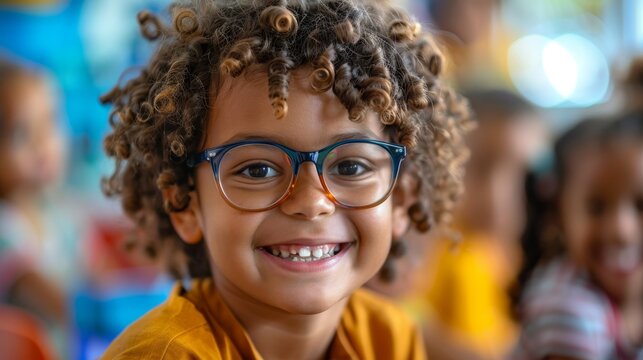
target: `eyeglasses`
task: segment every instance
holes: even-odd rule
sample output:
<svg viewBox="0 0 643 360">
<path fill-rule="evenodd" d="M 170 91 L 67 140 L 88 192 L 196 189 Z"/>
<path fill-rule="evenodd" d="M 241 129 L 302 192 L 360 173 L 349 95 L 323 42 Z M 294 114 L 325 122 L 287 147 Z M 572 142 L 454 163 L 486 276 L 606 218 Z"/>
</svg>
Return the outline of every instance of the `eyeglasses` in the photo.
<svg viewBox="0 0 643 360">
<path fill-rule="evenodd" d="M 206 160 L 210 162 L 217 185 L 226 202 L 234 208 L 247 211 L 264 211 L 276 207 L 288 197 L 295 185 L 298 173 L 302 164 L 307 161 L 314 163 L 323 188 L 328 198 L 341 207 L 359 209 L 373 207 L 385 201 L 390 194 L 396 181 L 402 161 L 406 156 L 406 150 L 404 146 L 371 139 L 349 139 L 335 143 L 317 151 L 309 152 L 297 151 L 278 143 L 267 141 L 242 141 L 207 149 L 197 154 L 188 161 L 188 166 L 195 167 Z"/>
</svg>

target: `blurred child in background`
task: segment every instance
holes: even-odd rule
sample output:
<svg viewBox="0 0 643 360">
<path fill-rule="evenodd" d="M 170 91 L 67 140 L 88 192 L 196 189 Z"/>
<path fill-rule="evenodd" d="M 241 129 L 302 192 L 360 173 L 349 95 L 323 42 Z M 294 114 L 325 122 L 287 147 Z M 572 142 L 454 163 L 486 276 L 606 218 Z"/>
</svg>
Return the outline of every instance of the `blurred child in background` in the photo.
<svg viewBox="0 0 643 360">
<path fill-rule="evenodd" d="M 445 66 L 450 79 L 458 89 L 490 87 L 506 88 L 511 86 L 507 63 L 507 52 L 513 37 L 509 29 L 502 22 L 498 21 L 502 1 L 498 0 L 423 0 L 428 6 L 431 25 L 438 29 L 438 42 L 445 46 L 448 62 Z"/>
<path fill-rule="evenodd" d="M 507 290 L 520 263 L 519 238 L 525 225 L 524 202 L 524 184 L 529 164 L 540 151 L 546 138 L 546 133 L 538 112 L 522 98 L 502 90 L 477 90 L 466 94 L 478 120 L 478 127 L 464 137 L 471 153 L 464 177 L 464 195 L 455 208 L 454 229 L 449 231 L 444 227 L 434 228 L 429 236 L 411 230 L 405 236 L 402 248 L 407 248 L 404 255 L 397 258 L 394 265 L 401 269 L 392 283 L 375 277 L 368 284 L 369 288 L 397 299 L 424 327 L 428 356 L 432 359 L 497 359 L 503 357 L 515 343 L 515 327 L 511 315 Z M 453 230 L 463 238 L 457 242 Z M 460 154 L 459 162 L 464 162 L 467 157 Z"/>
<path fill-rule="evenodd" d="M 60 355 L 64 356 L 69 339 L 69 318 L 67 296 L 79 274 L 76 240 L 80 234 L 74 222 L 79 218 L 67 210 L 67 204 L 56 193 L 65 167 L 66 145 L 58 120 L 57 101 L 50 78 L 40 70 L 6 58 L 0 58 L 0 269 L 0 298 L 3 303 L 23 308 L 41 318 L 53 336 Z"/>
<path fill-rule="evenodd" d="M 643 355 L 643 112 L 635 111 L 620 116 L 615 120 L 589 120 L 579 123 L 558 140 L 555 147 L 556 189 L 554 199 L 554 231 L 545 222 L 537 228 L 540 232 L 532 236 L 521 277 L 522 281 L 528 280 L 520 298 L 519 314 L 523 323 L 519 345 L 512 356 L 514 359 L 641 359 Z"/>
<path fill-rule="evenodd" d="M 455 229 L 461 234 L 462 240 L 457 244 L 447 236 L 438 239 L 433 250 L 427 254 L 425 274 L 425 289 L 421 296 L 428 305 L 430 332 L 448 334 L 461 343 L 460 347 L 482 358 L 501 358 L 512 347 L 515 339 L 515 325 L 512 320 L 507 292 L 520 263 L 519 239 L 525 224 L 524 204 L 525 200 L 524 187 L 525 178 L 529 166 L 544 145 L 546 132 L 538 112 L 524 100 L 509 92 L 497 90 L 478 90 L 466 94 L 478 119 L 478 127 L 466 139 L 472 153 L 464 177 L 465 190 L 464 195 L 455 212 Z M 471 358 L 466 357 L 450 356 L 445 358 Z M 439 345 L 439 335 L 435 341 Z"/>
</svg>

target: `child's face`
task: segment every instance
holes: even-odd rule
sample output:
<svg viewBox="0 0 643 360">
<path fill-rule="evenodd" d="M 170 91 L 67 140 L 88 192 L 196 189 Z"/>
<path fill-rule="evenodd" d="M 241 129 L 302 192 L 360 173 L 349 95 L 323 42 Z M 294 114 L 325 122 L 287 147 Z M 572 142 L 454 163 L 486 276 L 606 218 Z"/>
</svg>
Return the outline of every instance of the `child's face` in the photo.
<svg viewBox="0 0 643 360">
<path fill-rule="evenodd" d="M 640 295 L 640 291 L 643 284 L 643 146 L 631 143 L 611 146 L 605 150 L 589 152 L 593 155 L 580 156 L 575 160 L 583 160 L 584 165 L 572 166 L 576 173 L 572 173 L 563 195 L 561 212 L 564 230 L 570 254 L 574 261 L 587 269 L 602 288 L 615 299 L 620 300 L 633 291 Z"/>
<path fill-rule="evenodd" d="M 360 210 L 341 209 L 326 196 L 312 162 L 302 164 L 293 192 L 282 204 L 268 211 L 252 212 L 233 209 L 221 196 L 209 165 L 204 163 L 195 170 L 197 192 L 191 204 L 198 230 L 207 243 L 215 282 L 220 291 L 234 294 L 255 304 L 259 303 L 290 313 L 319 313 L 339 302 L 363 284 L 377 272 L 387 256 L 392 236 L 397 232 L 403 232 L 408 224 L 404 210 L 394 206 L 392 197 L 376 207 Z M 377 116 L 371 113 L 362 123 L 349 122 L 347 111 L 331 91 L 320 95 L 311 90 L 307 76 L 310 71 L 305 68 L 292 72 L 289 89 L 288 114 L 284 120 L 275 120 L 267 95 L 267 80 L 264 74 L 246 74 L 234 79 L 226 78 L 212 107 L 203 149 L 250 138 L 267 139 L 300 151 L 315 151 L 346 137 L 370 138 L 388 141 Z M 304 246 L 317 247 L 325 245 L 331 248 L 340 243 L 341 252 L 327 259 L 308 263 L 291 261 L 272 254 L 270 250 L 281 245 L 297 250 Z M 174 226 L 184 240 L 197 240 L 200 234 L 182 232 L 180 222 L 173 216 Z"/>
<path fill-rule="evenodd" d="M 64 142 L 61 134 L 56 124 L 56 117 L 54 100 L 51 89 L 44 80 L 36 77 L 23 76 L 5 85 L 1 95 L 4 99 L 6 112 L 3 116 L 2 133 L 0 137 L 0 192 L 9 193 L 22 189 L 29 191 L 36 191 L 56 181 L 62 173 L 64 166 Z"/>
<path fill-rule="evenodd" d="M 515 243 L 523 229 L 525 220 L 524 207 L 524 182 L 529 160 L 541 149 L 545 136 L 543 128 L 537 118 L 528 118 L 526 114 L 524 118 L 498 121 L 491 119 L 481 121 L 479 127 L 470 134 L 467 142 L 471 152 L 471 158 L 467 166 L 464 180 L 465 192 L 457 211 L 458 219 L 468 230 L 483 233 L 501 241 Z M 486 114 L 489 118 L 494 114 Z"/>
</svg>

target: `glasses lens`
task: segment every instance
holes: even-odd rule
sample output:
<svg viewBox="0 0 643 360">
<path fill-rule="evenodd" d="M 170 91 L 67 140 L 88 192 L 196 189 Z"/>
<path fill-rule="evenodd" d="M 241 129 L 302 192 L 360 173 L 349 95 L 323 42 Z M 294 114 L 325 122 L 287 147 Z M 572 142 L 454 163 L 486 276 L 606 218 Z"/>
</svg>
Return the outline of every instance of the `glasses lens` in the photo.
<svg viewBox="0 0 643 360">
<path fill-rule="evenodd" d="M 376 203 L 389 194 L 393 184 L 393 170 L 392 159 L 388 151 L 379 145 L 370 143 L 347 143 L 334 148 L 325 159 L 323 169 L 323 176 L 326 186 L 340 204 L 353 207 L 366 206 Z"/>
<path fill-rule="evenodd" d="M 240 208 L 250 210 L 258 210 L 269 207 L 275 203 L 287 192 L 293 176 L 291 163 L 287 154 L 277 147 L 264 144 L 249 144 L 233 148 L 224 154 L 219 166 L 219 179 L 224 196 L 232 203 Z"/>
</svg>

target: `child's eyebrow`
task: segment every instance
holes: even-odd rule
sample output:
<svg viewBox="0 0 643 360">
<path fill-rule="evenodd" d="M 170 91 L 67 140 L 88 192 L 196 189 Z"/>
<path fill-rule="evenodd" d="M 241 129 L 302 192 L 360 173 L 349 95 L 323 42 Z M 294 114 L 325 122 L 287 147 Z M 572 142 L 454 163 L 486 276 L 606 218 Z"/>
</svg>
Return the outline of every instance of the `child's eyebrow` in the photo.
<svg viewBox="0 0 643 360">
<path fill-rule="evenodd" d="M 265 135 L 253 133 L 240 133 L 233 136 L 220 145 L 225 145 L 236 142 L 249 140 L 270 141 L 282 144 L 287 146 L 291 141 L 291 140 L 278 134 L 267 134 Z M 369 139 L 382 140 L 382 137 L 367 129 L 359 131 L 353 131 L 336 135 L 331 138 L 330 139 L 329 143 L 333 143 L 345 140 L 354 139 Z"/>
<path fill-rule="evenodd" d="M 368 139 L 381 140 L 381 137 L 374 133 L 369 130 L 364 130 L 366 131 L 362 131 L 346 133 L 337 135 L 332 138 L 332 142 L 338 142 L 343 140 L 356 139 Z"/>
</svg>

